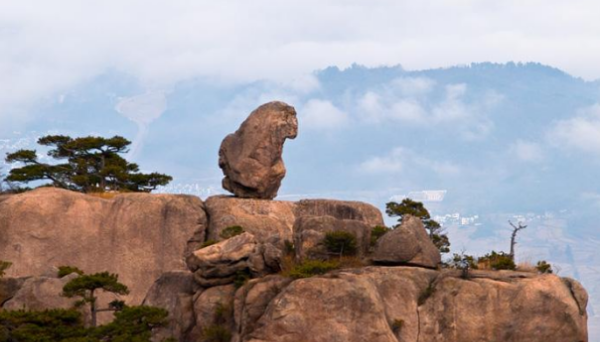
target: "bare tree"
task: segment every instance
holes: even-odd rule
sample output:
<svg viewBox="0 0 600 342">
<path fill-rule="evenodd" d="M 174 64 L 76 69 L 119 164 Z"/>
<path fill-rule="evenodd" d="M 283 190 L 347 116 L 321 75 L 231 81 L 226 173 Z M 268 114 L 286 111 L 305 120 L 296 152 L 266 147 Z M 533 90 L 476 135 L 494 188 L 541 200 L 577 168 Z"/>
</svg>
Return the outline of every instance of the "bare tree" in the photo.
<svg viewBox="0 0 600 342">
<path fill-rule="evenodd" d="M 509 255 L 513 260 L 514 262 L 514 248 L 517 242 L 516 243 L 516 238 L 517 232 L 526 228 L 527 228 L 527 225 L 523 225 L 520 221 L 517 226 L 515 225 L 509 220 L 509 224 L 513 227 L 513 231 L 511 237 L 510 251 Z"/>
</svg>

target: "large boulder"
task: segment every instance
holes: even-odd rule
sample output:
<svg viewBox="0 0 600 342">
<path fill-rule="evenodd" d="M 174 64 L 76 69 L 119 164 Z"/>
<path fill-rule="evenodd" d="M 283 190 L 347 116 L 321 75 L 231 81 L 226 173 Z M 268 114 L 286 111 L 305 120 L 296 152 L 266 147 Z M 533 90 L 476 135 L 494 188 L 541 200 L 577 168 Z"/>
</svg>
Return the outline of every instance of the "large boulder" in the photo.
<svg viewBox="0 0 600 342">
<path fill-rule="evenodd" d="M 7 301 L 3 304 L 2 308 L 6 310 L 17 310 L 21 309 L 30 310 L 42 310 L 58 308 L 69 309 L 74 307 L 79 298 L 69 298 L 62 296 L 63 287 L 71 280 L 79 276 L 74 273 L 61 278 L 49 277 L 31 277 L 26 279 L 17 292 L 13 295 L 11 299 Z"/>
<path fill-rule="evenodd" d="M 194 277 L 200 286 L 207 287 L 229 284 L 233 283 L 238 277 L 242 277 L 246 275 L 255 277 L 265 275 L 272 272 L 278 271 L 279 260 L 282 255 L 277 249 L 268 244 L 259 243 L 252 234 L 246 232 L 230 238 L 226 240 L 195 251 L 187 259 L 187 263 L 190 270 L 194 273 Z"/>
<path fill-rule="evenodd" d="M 441 256 L 439 251 L 432 242 L 427 233 L 420 219 L 412 216 L 406 216 L 400 226 L 379 238 L 376 244 L 372 259 L 376 263 L 390 265 L 413 265 L 434 268 L 441 262 Z"/>
<path fill-rule="evenodd" d="M 302 259 L 306 257 L 320 258 L 326 255 L 325 247 L 321 244 L 327 232 L 344 231 L 352 234 L 357 238 L 358 255 L 362 257 L 369 251 L 371 232 L 374 227 L 384 225 L 382 214 L 377 208 L 369 204 L 359 202 L 317 199 L 318 200 L 302 200 L 296 203 L 295 209 L 296 219 L 294 226 L 294 242 L 297 259 Z"/>
<path fill-rule="evenodd" d="M 371 227 L 380 226 L 384 225 L 383 217 L 379 209 L 370 204 L 354 201 L 346 201 L 323 199 L 306 199 L 296 203 L 295 209 L 296 217 L 309 216 L 327 216 L 342 220 L 350 220 L 362 222 Z"/>
<path fill-rule="evenodd" d="M 21 288 L 28 278 L 29 277 L 23 277 L 19 278 L 0 278 L 0 309 L 4 303 L 9 300 L 13 298 L 15 295 Z"/>
<path fill-rule="evenodd" d="M 106 271 L 119 274 L 119 280 L 130 288 L 130 295 L 123 297 L 130 304 L 140 304 L 155 280 L 167 271 L 186 269 L 184 258 L 204 241 L 207 222 L 202 201 L 195 196 L 151 194 L 117 194 L 110 198 L 105 198 L 53 188 L 41 188 L 27 193 L 3 197 L 0 203 L 0 260 L 10 260 L 14 265 L 6 272 L 10 277 L 33 276 L 55 273 L 56 266 L 67 265 L 77 266 L 87 273 Z"/>
<path fill-rule="evenodd" d="M 373 228 L 361 221 L 353 220 L 343 220 L 337 219 L 331 216 L 314 216 L 308 215 L 299 217 L 296 221 L 294 227 L 294 243 L 296 256 L 298 260 L 306 258 L 315 259 L 325 259 L 329 257 L 328 252 L 323 242 L 327 233 L 340 231 L 350 233 L 356 238 L 357 246 L 357 255 L 362 257 L 367 254 L 370 244 L 370 233 Z"/>
<path fill-rule="evenodd" d="M 286 139 L 294 139 L 298 132 L 298 122 L 296 116 L 296 112 L 294 108 L 282 102 L 270 102 L 255 109 L 235 133 L 229 135 L 223 140 L 219 152 L 219 165 L 225 176 L 222 183 L 224 188 L 239 197 L 248 198 L 271 199 L 275 198 L 286 172 L 282 157 L 283 146 Z"/>
<path fill-rule="evenodd" d="M 209 217 L 208 240 L 221 240 L 220 234 L 226 228 L 232 226 L 241 226 L 245 231 L 251 233 L 259 241 L 263 243 L 270 243 L 283 248 L 285 241 L 292 241 L 293 229 L 295 217 L 294 211 L 295 205 L 293 202 L 262 200 L 254 199 L 244 199 L 226 196 L 214 196 L 208 198 L 205 202 L 206 211 Z"/>
<path fill-rule="evenodd" d="M 173 337 L 180 341 L 185 341 L 185 336 L 187 336 L 195 325 L 195 321 L 193 305 L 193 298 L 199 289 L 193 278 L 193 274 L 188 271 L 174 271 L 165 273 L 153 284 L 142 304 L 143 305 L 159 307 L 168 311 L 169 313 L 167 326 L 159 328 L 153 330 L 153 340 L 157 341 L 161 341 L 166 338 Z"/>
<path fill-rule="evenodd" d="M 243 300 L 236 300 L 236 332 L 242 332 L 235 341 L 260 342 L 325 342 L 334 341 L 357 342 L 414 342 L 421 341 L 442 342 L 587 341 L 587 317 L 576 297 L 583 297 L 584 292 L 577 296 L 572 293 L 571 286 L 557 276 L 528 273 L 472 271 L 472 279 L 462 279 L 459 272 L 439 271 L 410 267 L 370 267 L 361 269 L 341 271 L 325 276 L 297 280 L 282 288 L 274 284 L 264 295 L 271 299 L 268 305 L 254 306 Z M 237 317 L 255 317 L 243 321 Z M 253 312 L 261 307 L 265 312 Z"/>
<path fill-rule="evenodd" d="M 233 309 L 233 303 L 236 290 L 235 285 L 230 285 L 218 286 L 212 287 L 204 291 L 198 292 L 194 299 L 195 326 L 185 340 L 188 341 L 212 341 L 211 336 L 206 336 L 209 331 L 217 329 L 223 329 L 230 332 L 234 330 Z"/>
</svg>

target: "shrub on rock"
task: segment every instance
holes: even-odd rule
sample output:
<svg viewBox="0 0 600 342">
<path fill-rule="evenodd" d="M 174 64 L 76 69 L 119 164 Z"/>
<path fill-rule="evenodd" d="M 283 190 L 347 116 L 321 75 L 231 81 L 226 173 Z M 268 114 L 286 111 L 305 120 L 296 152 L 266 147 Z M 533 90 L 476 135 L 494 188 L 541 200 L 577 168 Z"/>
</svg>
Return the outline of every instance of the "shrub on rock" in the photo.
<svg viewBox="0 0 600 342">
<path fill-rule="evenodd" d="M 58 269 L 57 275 L 60 279 L 61 278 L 70 274 L 75 273 L 79 275 L 83 275 L 84 273 L 83 271 L 76 267 L 72 266 L 59 266 Z"/>
<path fill-rule="evenodd" d="M 357 240 L 355 235 L 349 232 L 343 231 L 334 231 L 326 233 L 323 242 L 328 252 L 329 253 L 338 256 L 352 256 L 357 254 Z"/>
<path fill-rule="evenodd" d="M 294 266 L 291 271 L 289 271 L 287 275 L 294 279 L 307 278 L 317 275 L 321 275 L 336 269 L 340 266 L 338 262 L 334 261 L 308 260 Z"/>
<path fill-rule="evenodd" d="M 544 260 L 540 261 L 537 262 L 536 268 L 539 273 L 545 274 L 549 274 L 553 273 L 552 266 Z"/>
<path fill-rule="evenodd" d="M 478 259 L 478 267 L 483 269 L 504 270 L 516 270 L 516 265 L 512 257 L 508 253 L 500 252 L 493 251 L 489 253 Z"/>
<path fill-rule="evenodd" d="M 244 229 L 240 226 L 236 225 L 237 226 L 231 226 L 226 228 L 220 233 L 220 237 L 224 239 L 228 239 L 230 238 L 241 234 L 244 233 Z"/>
</svg>

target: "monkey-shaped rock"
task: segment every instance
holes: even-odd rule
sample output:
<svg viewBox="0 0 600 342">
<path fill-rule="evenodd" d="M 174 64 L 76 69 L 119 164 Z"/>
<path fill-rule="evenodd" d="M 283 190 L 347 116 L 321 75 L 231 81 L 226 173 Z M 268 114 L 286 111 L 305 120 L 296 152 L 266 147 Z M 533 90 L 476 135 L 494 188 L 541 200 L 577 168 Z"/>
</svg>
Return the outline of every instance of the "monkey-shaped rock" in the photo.
<svg viewBox="0 0 600 342">
<path fill-rule="evenodd" d="M 235 133 L 229 135 L 223 140 L 219 152 L 219 165 L 225 176 L 222 183 L 223 188 L 242 198 L 272 199 L 276 197 L 282 180 L 287 173 L 282 158 L 283 146 L 286 139 L 294 139 L 298 132 L 298 123 L 295 109 L 283 102 L 270 102 L 262 105 L 252 112 Z"/>
</svg>

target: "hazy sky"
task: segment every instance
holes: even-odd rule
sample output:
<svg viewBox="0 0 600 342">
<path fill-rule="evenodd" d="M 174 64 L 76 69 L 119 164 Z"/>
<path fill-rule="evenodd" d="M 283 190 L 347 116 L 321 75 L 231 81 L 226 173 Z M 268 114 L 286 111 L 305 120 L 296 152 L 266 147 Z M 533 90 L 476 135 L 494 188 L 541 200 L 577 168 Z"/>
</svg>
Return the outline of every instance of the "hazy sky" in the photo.
<svg viewBox="0 0 600 342">
<path fill-rule="evenodd" d="M 432 68 L 483 61 L 535 61 L 554 66 L 586 79 L 600 79 L 600 21 L 597 17 L 600 5 L 596 0 L 505 0 L 499 1 L 443 0 L 400 1 L 396 0 L 344 1 L 280 1 L 264 0 L 198 1 L 108 0 L 100 1 L 60 0 L 54 1 L 0 0 L 0 115 L 7 116 L 7 110 L 54 95 L 107 70 L 117 70 L 139 78 L 148 89 L 167 88 L 182 80 L 195 77 L 205 77 L 221 82 L 236 82 L 263 79 L 302 83 L 303 75 L 330 65 L 344 67 L 354 63 L 372 66 L 401 64 L 408 69 Z"/>
</svg>

